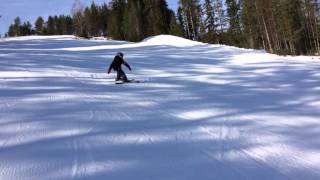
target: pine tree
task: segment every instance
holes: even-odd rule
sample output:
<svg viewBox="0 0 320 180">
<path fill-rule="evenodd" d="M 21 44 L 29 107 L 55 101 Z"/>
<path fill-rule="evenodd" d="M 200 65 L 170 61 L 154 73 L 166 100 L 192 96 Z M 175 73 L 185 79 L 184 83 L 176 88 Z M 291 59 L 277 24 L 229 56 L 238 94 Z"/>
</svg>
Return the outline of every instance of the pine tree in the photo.
<svg viewBox="0 0 320 180">
<path fill-rule="evenodd" d="M 91 18 L 90 16 L 92 26 L 91 27 L 92 35 L 94 36 L 98 36 L 100 35 L 99 28 L 100 28 L 99 25 L 99 16 L 98 7 L 94 4 L 96 3 L 92 2 L 91 7 Z"/>
<path fill-rule="evenodd" d="M 214 20 L 216 28 L 218 39 L 218 43 L 221 44 L 225 43 L 225 32 L 227 25 L 227 21 L 224 8 L 223 9 L 223 5 L 222 0 L 213 0 L 213 7 L 215 16 L 215 20 Z"/>
<path fill-rule="evenodd" d="M 128 2 L 124 15 L 124 25 L 125 39 L 129 40 L 130 41 L 139 41 L 143 39 L 145 31 L 144 24 L 143 19 L 144 21 L 143 14 L 144 9 L 145 11 L 145 7 L 143 1 L 144 0 L 128 0 Z"/>
<path fill-rule="evenodd" d="M 169 28 L 170 26 L 169 34 L 177 36 L 183 37 L 184 33 L 183 35 L 183 30 L 182 30 L 180 25 L 177 21 L 177 19 L 174 12 L 171 9 L 171 14 L 170 12 L 171 16 L 170 24 Z"/>
<path fill-rule="evenodd" d="M 303 21 L 305 29 L 304 34 L 304 36 L 306 40 L 305 45 L 308 49 L 308 53 L 312 54 L 316 54 L 319 55 L 320 53 L 320 36 L 319 38 L 320 23 L 319 2 L 316 0 L 304 0 L 302 4 L 304 17 L 304 21 Z"/>
<path fill-rule="evenodd" d="M 262 48 L 261 37 L 261 33 L 258 24 L 257 14 L 254 1 L 256 0 L 243 0 L 242 9 L 241 22 L 242 22 L 244 37 L 246 42 L 245 42 L 244 46 L 248 48 L 257 49 L 258 49 Z"/>
<path fill-rule="evenodd" d="M 205 0 L 203 6 L 203 14 L 204 18 L 203 25 L 205 30 L 206 36 L 204 37 L 206 42 L 217 43 L 219 43 L 217 39 L 216 25 L 215 22 L 215 14 L 213 6 L 213 4 L 212 0 Z"/>
<path fill-rule="evenodd" d="M 91 16 L 91 11 L 89 7 L 87 7 L 84 9 L 83 16 L 83 20 L 85 32 L 88 33 L 84 36 L 87 37 L 92 37 L 93 35 L 92 31 Z"/>
<path fill-rule="evenodd" d="M 69 35 L 73 34 L 74 30 L 73 21 L 71 17 L 70 16 L 66 16 L 65 19 L 65 25 L 64 34 Z"/>
<path fill-rule="evenodd" d="M 292 0 L 287 0 L 287 2 L 284 6 L 286 7 L 285 12 L 285 13 L 287 17 L 286 23 L 287 33 L 287 37 L 291 54 L 298 54 L 302 53 L 305 54 L 307 50 L 306 50 L 304 45 L 303 42 L 304 41 L 303 32 L 304 28 L 302 22 L 303 22 L 301 9 L 301 3 L 300 1 Z"/>
<path fill-rule="evenodd" d="M 21 34 L 20 28 L 21 26 L 21 22 L 20 17 L 16 17 L 14 21 L 12 32 L 13 36 L 20 36 Z"/>
<path fill-rule="evenodd" d="M 37 35 L 42 35 L 43 33 L 44 25 L 44 21 L 42 17 L 38 17 L 35 23 L 35 31 Z"/>
<path fill-rule="evenodd" d="M 157 23 L 156 23 L 159 28 L 160 29 L 159 34 L 168 34 L 170 30 L 171 19 L 174 15 L 174 13 L 170 8 L 169 10 L 168 5 L 166 1 L 167 0 L 160 0 L 158 8 L 157 13 L 161 18 L 159 18 Z M 176 21 L 172 22 L 175 23 Z"/>
<path fill-rule="evenodd" d="M 23 36 L 32 35 L 32 26 L 30 22 L 28 21 L 26 22 L 24 22 L 23 25 L 20 26 L 20 36 Z"/>
<path fill-rule="evenodd" d="M 272 37 L 271 37 L 274 27 L 271 26 L 271 23 L 274 15 L 272 13 L 272 5 L 270 1 L 262 0 L 256 0 L 255 2 L 255 6 L 257 14 L 258 22 L 260 30 L 261 28 L 262 36 L 262 42 L 264 49 L 272 53 L 274 52 L 273 45 Z"/>
<path fill-rule="evenodd" d="M 57 17 L 59 16 L 55 15 L 54 18 L 54 24 L 55 30 L 54 34 L 57 35 L 62 35 L 63 33 L 63 31 L 64 21 L 62 16 Z"/>
<path fill-rule="evenodd" d="M 63 15 L 60 15 L 59 18 L 59 24 L 61 24 L 61 33 L 60 31 L 61 35 L 67 35 L 68 34 L 67 31 L 67 23 L 66 25 L 67 21 L 66 23 L 67 17 Z"/>
<path fill-rule="evenodd" d="M 182 10 L 183 9 L 179 6 L 177 10 L 177 13 L 178 25 L 181 30 L 182 34 L 182 37 L 187 38 L 188 36 L 187 32 L 187 28 L 186 28 L 187 26 L 183 16 Z"/>
<path fill-rule="evenodd" d="M 124 14 L 126 7 L 126 1 L 124 0 L 112 0 L 110 3 L 111 11 L 110 20 L 108 21 L 108 25 L 109 33 L 110 37 L 120 40 L 125 40 L 124 27 Z"/>
<path fill-rule="evenodd" d="M 205 24 L 206 19 L 205 12 L 203 6 L 201 6 L 200 9 L 200 16 L 199 20 L 200 18 L 199 27 L 199 36 L 198 41 L 207 42 L 209 42 L 209 36 L 208 31 L 206 27 L 206 22 Z"/>
<path fill-rule="evenodd" d="M 227 12 L 229 20 L 228 36 L 229 38 L 228 43 L 231 45 L 241 46 L 242 41 L 241 38 L 242 34 L 241 33 L 240 16 L 239 12 L 240 10 L 240 6 L 237 2 L 236 0 L 226 0 L 227 10 Z"/>
<path fill-rule="evenodd" d="M 168 8 L 167 2 L 164 0 L 144 0 L 144 7 L 145 7 L 143 11 L 143 20 L 145 32 L 145 36 L 149 36 L 161 34 L 168 34 L 170 29 L 171 15 L 172 11 Z"/>
<path fill-rule="evenodd" d="M 84 11 L 84 19 L 86 31 L 88 34 L 88 36 L 98 36 L 99 34 L 99 23 L 98 8 L 95 4 L 93 1 L 90 7 L 86 7 Z"/>
<path fill-rule="evenodd" d="M 14 37 L 15 35 L 14 26 L 12 23 L 9 27 L 9 29 L 7 33 L 9 37 Z"/>
<path fill-rule="evenodd" d="M 85 22 L 83 16 L 84 7 L 80 0 L 75 0 L 72 7 L 71 13 L 72 13 L 74 29 L 75 30 L 75 34 L 82 37 L 87 37 L 87 33 L 85 27 Z"/>
<path fill-rule="evenodd" d="M 108 34 L 108 23 L 110 16 L 110 11 L 107 5 L 104 3 L 99 9 L 99 27 L 101 28 L 99 28 L 103 35 L 103 36 L 107 36 Z"/>
<path fill-rule="evenodd" d="M 50 16 L 49 15 L 47 22 L 47 34 L 50 35 L 54 35 L 56 30 L 55 31 L 55 26 L 54 17 Z"/>
</svg>

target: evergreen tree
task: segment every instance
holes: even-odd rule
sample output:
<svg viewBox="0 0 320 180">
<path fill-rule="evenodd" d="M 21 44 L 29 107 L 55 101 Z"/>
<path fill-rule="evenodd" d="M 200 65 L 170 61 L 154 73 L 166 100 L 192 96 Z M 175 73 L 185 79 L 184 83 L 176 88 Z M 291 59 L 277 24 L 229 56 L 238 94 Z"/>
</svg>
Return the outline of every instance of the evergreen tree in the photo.
<svg viewBox="0 0 320 180">
<path fill-rule="evenodd" d="M 143 0 L 128 0 L 128 2 L 124 15 L 124 25 L 125 39 L 129 40 L 130 41 L 139 41 L 143 39 L 145 31 L 144 24 L 143 11 L 145 10 L 145 6 L 143 2 Z"/>
<path fill-rule="evenodd" d="M 93 36 L 98 36 L 100 35 L 99 28 L 100 30 L 99 21 L 98 7 L 94 4 L 96 3 L 92 2 L 91 6 L 90 10 L 91 9 L 90 17 L 91 23 L 91 31 Z"/>
<path fill-rule="evenodd" d="M 198 41 L 207 42 L 209 42 L 209 38 L 208 29 L 207 31 L 205 20 L 206 22 L 206 18 L 205 14 L 204 9 L 201 5 L 200 10 L 200 16 L 199 20 L 200 18 L 199 29 L 199 36 Z"/>
<path fill-rule="evenodd" d="M 90 7 L 86 7 L 84 11 L 84 18 L 86 31 L 88 34 L 88 36 L 98 36 L 99 34 L 99 21 L 98 8 L 95 4 L 93 1 Z"/>
<path fill-rule="evenodd" d="M 271 1 L 260 0 L 256 0 L 255 3 L 256 12 L 257 12 L 258 23 L 262 33 L 262 42 L 264 49 L 272 53 L 274 53 L 275 43 L 275 39 L 278 39 L 273 35 L 277 35 L 276 32 L 276 27 L 278 25 L 274 21 L 276 17 L 274 13 L 274 7 L 273 3 L 278 3 L 273 0 Z"/>
<path fill-rule="evenodd" d="M 69 35 L 73 34 L 74 30 L 73 21 L 71 17 L 70 16 L 66 16 L 65 19 L 65 21 L 64 34 Z"/>
<path fill-rule="evenodd" d="M 320 22 L 319 1 L 317 0 L 305 0 L 302 5 L 304 14 L 304 25 L 305 29 L 304 34 L 306 41 L 305 45 L 308 49 L 309 53 L 320 55 L 320 36 L 319 32 L 320 28 Z"/>
<path fill-rule="evenodd" d="M 177 21 L 177 19 L 174 12 L 171 9 L 170 13 L 171 11 L 170 15 L 171 13 L 170 17 L 171 16 L 170 24 L 169 28 L 170 26 L 169 34 L 177 36 L 183 37 L 184 33 L 183 35 L 183 30 L 182 30 L 180 25 Z"/>
<path fill-rule="evenodd" d="M 300 1 L 292 0 L 287 0 L 283 6 L 284 7 L 286 7 L 283 11 L 285 18 L 286 16 L 286 21 L 285 21 L 283 26 L 284 26 L 286 30 L 285 38 L 286 40 L 287 38 L 290 51 L 291 54 L 298 54 L 303 53 L 304 55 L 307 51 L 305 46 L 303 42 L 304 40 L 303 33 L 304 27 L 302 23 L 303 23 L 303 19 L 301 10 L 302 10 Z"/>
<path fill-rule="evenodd" d="M 42 35 L 43 33 L 44 25 L 44 21 L 42 17 L 38 17 L 35 23 L 35 31 L 37 35 Z"/>
<path fill-rule="evenodd" d="M 217 33 L 218 43 L 221 44 L 225 43 L 225 39 L 224 41 L 225 35 L 225 31 L 227 24 L 227 19 L 225 13 L 225 9 L 224 11 L 222 0 L 213 0 L 213 6 L 215 18 L 214 22 L 215 22 L 216 29 Z"/>
<path fill-rule="evenodd" d="M 50 16 L 49 15 L 47 22 L 47 35 L 55 35 L 55 30 L 56 32 L 55 27 L 55 22 L 54 17 Z"/>
<path fill-rule="evenodd" d="M 21 24 L 21 22 L 20 17 L 16 17 L 14 21 L 12 32 L 13 36 L 20 36 L 21 34 L 20 30 Z"/>
<path fill-rule="evenodd" d="M 107 36 L 108 34 L 108 23 L 110 16 L 110 11 L 107 5 L 104 3 L 99 9 L 99 24 L 100 30 L 104 36 Z"/>
<path fill-rule="evenodd" d="M 242 9 L 241 21 L 242 23 L 245 42 L 244 46 L 248 48 L 258 49 L 262 48 L 261 39 L 261 33 L 258 24 L 257 14 L 254 1 L 256 0 L 243 0 Z"/>
<path fill-rule="evenodd" d="M 32 35 L 32 26 L 30 22 L 28 21 L 26 22 L 24 22 L 23 25 L 20 26 L 20 36 L 23 36 Z"/>
<path fill-rule="evenodd" d="M 182 8 L 179 6 L 177 10 L 177 16 L 179 29 L 180 29 L 182 33 L 182 37 L 183 37 L 187 38 L 188 37 L 186 26 L 187 28 L 186 21 L 185 23 L 182 11 Z"/>
<path fill-rule="evenodd" d="M 204 19 L 203 24 L 205 31 L 206 35 L 204 38 L 206 42 L 217 43 L 219 43 L 217 39 L 217 36 L 215 20 L 215 15 L 214 11 L 213 4 L 212 0 L 205 0 L 204 3 L 203 7 L 203 11 Z"/>
<path fill-rule="evenodd" d="M 239 12 L 240 10 L 240 4 L 238 4 L 236 0 L 226 0 L 227 10 L 228 18 L 229 18 L 228 39 L 228 43 L 231 45 L 241 46 L 241 39 L 242 33 L 241 34 L 240 16 Z"/>
<path fill-rule="evenodd" d="M 92 37 L 93 35 L 92 36 L 92 31 L 91 26 L 92 28 L 91 21 L 91 12 L 89 7 L 86 7 L 84 10 L 83 14 L 83 18 L 82 16 L 84 25 L 83 29 L 84 28 L 86 33 L 85 37 Z"/>
<path fill-rule="evenodd" d="M 15 33 L 14 29 L 14 25 L 12 23 L 9 27 L 8 33 L 7 33 L 9 37 L 12 37 L 16 36 Z"/>
<path fill-rule="evenodd" d="M 124 0 L 113 0 L 110 2 L 111 12 L 110 19 L 108 23 L 109 34 L 112 38 L 120 40 L 125 40 L 124 27 L 124 14 L 126 6 L 126 1 Z"/>
<path fill-rule="evenodd" d="M 56 14 L 54 17 L 54 31 L 55 29 L 54 34 L 57 35 L 61 35 L 63 34 L 63 30 L 64 22 L 63 17 L 58 17 Z"/>
<path fill-rule="evenodd" d="M 143 16 L 143 21 L 145 32 L 145 37 L 149 36 L 161 34 L 168 34 L 170 29 L 170 26 L 172 11 L 168 9 L 167 1 L 163 0 L 145 0 L 143 1 L 144 5 Z"/>
<path fill-rule="evenodd" d="M 83 37 L 87 37 L 87 33 L 85 27 L 85 22 L 83 16 L 84 7 L 80 0 L 75 0 L 73 4 L 71 12 L 72 14 L 74 28 L 75 32 L 74 31 L 75 35 L 77 35 Z"/>
<path fill-rule="evenodd" d="M 63 35 L 67 35 L 66 19 L 66 16 L 62 15 L 60 15 L 58 19 L 58 23 L 61 27 L 60 31 L 58 27 L 59 34 Z"/>
</svg>

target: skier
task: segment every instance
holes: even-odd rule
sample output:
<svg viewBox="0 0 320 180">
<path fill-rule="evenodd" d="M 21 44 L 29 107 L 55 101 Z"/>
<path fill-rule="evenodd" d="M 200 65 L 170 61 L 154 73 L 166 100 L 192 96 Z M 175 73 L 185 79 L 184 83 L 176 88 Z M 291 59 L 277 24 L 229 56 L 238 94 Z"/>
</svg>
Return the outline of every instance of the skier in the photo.
<svg viewBox="0 0 320 180">
<path fill-rule="evenodd" d="M 110 65 L 108 70 L 108 74 L 110 73 L 112 69 L 117 72 L 117 76 L 115 80 L 116 81 L 118 81 L 129 82 L 129 81 L 126 75 L 122 69 L 121 66 L 123 63 L 131 72 L 131 68 L 129 64 L 125 61 L 124 62 L 123 56 L 125 55 L 121 52 L 118 52 L 116 56 L 115 56 L 113 61 Z"/>
</svg>

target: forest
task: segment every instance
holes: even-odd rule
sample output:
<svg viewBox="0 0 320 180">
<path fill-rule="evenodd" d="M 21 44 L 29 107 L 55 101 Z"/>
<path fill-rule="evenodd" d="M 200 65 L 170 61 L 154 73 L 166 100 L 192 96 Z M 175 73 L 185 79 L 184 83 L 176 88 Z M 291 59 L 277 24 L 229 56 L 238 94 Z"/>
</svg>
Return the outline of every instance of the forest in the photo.
<svg viewBox="0 0 320 180">
<path fill-rule="evenodd" d="M 169 8 L 166 0 L 112 0 L 108 3 L 98 4 L 93 3 L 89 6 L 84 6 L 80 0 L 75 0 L 72 7 L 70 15 L 54 15 L 47 17 L 38 17 L 34 24 L 28 22 L 23 22 L 18 16 L 10 26 L 6 35 L 8 37 L 31 35 L 75 35 L 80 37 L 87 38 L 98 36 L 103 36 L 111 39 L 137 42 L 142 40 L 147 37 L 162 34 L 169 34 L 182 37 L 189 39 L 208 43 L 229 45 L 244 48 L 263 49 L 271 53 L 283 55 L 320 55 L 320 5 L 319 0 L 202 0 L 178 0 L 178 9 L 174 10 Z"/>
</svg>

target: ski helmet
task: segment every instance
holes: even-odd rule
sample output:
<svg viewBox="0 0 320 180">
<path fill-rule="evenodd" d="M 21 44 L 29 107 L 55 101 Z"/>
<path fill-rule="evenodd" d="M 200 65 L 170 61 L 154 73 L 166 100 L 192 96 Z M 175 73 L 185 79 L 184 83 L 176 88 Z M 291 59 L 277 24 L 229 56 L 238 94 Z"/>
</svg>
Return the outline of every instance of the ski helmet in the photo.
<svg viewBox="0 0 320 180">
<path fill-rule="evenodd" d="M 124 55 L 122 52 L 118 52 L 117 55 L 118 57 L 119 55 L 122 59 Z"/>
</svg>

